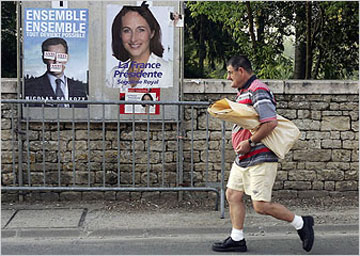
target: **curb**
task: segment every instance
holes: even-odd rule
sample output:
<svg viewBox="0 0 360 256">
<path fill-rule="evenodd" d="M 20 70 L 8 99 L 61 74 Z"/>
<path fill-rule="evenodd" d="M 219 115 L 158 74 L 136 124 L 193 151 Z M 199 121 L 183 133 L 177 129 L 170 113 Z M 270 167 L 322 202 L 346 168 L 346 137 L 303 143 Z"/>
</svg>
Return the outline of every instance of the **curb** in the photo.
<svg viewBox="0 0 360 256">
<path fill-rule="evenodd" d="M 51 228 L 53 229 L 45 228 L 29 228 L 27 229 L 15 229 L 3 230 L 1 231 L 1 235 L 2 239 L 7 238 L 40 238 L 38 237 L 46 238 L 50 238 L 71 237 L 80 237 L 82 233 L 80 229 L 76 228 Z"/>
<path fill-rule="evenodd" d="M 200 227 L 196 228 L 173 228 L 131 229 L 106 229 L 88 230 L 88 237 L 105 237 L 110 236 L 114 237 L 125 236 L 144 236 L 145 233 L 148 236 L 168 236 L 176 234 L 177 235 L 190 235 L 197 234 L 201 235 L 208 234 L 215 234 L 219 233 L 230 234 L 231 228 L 230 226 L 228 227 L 212 227 L 206 228 Z M 295 232 L 294 228 L 289 225 L 281 225 L 281 226 L 247 227 L 243 230 L 250 236 L 257 236 L 267 234 L 273 234 L 278 236 L 291 234 Z M 314 226 L 315 232 L 320 233 L 330 233 L 355 234 L 359 234 L 359 226 L 356 224 L 339 224 L 335 225 L 318 225 Z"/>
<path fill-rule="evenodd" d="M 82 228 L 40 228 L 18 229 L 6 229 L 1 231 L 1 238 L 37 238 L 41 237 L 46 238 L 78 238 L 85 237 L 89 238 L 120 237 L 147 237 L 151 236 L 156 237 L 187 235 L 187 236 L 194 235 L 219 234 L 229 234 L 232 228 L 230 227 L 210 227 L 206 228 L 202 227 L 180 228 L 133 228 L 129 229 L 125 228 L 99 229 L 93 230 L 89 230 Z M 263 226 L 258 227 L 252 226 L 246 227 L 244 231 L 246 232 L 248 236 L 263 236 L 271 234 L 278 236 L 288 236 L 293 233 L 296 234 L 293 227 L 289 225 L 283 226 Z M 334 232 L 341 234 L 359 234 L 359 224 L 347 224 L 325 225 L 314 225 L 315 232 L 320 235 L 325 234 L 334 234 Z"/>
</svg>

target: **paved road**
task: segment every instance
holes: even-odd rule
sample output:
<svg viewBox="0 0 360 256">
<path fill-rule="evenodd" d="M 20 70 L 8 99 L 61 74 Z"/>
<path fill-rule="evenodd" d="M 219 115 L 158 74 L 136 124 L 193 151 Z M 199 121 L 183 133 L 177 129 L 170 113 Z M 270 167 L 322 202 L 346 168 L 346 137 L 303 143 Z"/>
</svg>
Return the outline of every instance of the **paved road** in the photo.
<svg viewBox="0 0 360 256">
<path fill-rule="evenodd" d="M 32 204 L 23 204 L 6 206 L 1 208 L 1 254 L 12 255 L 140 255 L 204 255 L 217 254 L 211 251 L 211 245 L 214 241 L 225 239 L 231 231 L 231 225 L 227 211 L 225 219 L 219 219 L 219 212 L 206 209 L 191 210 L 179 208 L 175 209 L 158 207 L 142 210 L 122 207 L 123 201 L 116 204 L 104 204 L 59 203 L 46 205 L 42 202 L 36 205 Z M 311 213 L 314 217 L 316 223 L 314 227 L 316 237 L 314 246 L 310 254 L 323 255 L 359 255 L 359 239 L 358 210 L 357 202 L 347 206 L 332 204 L 321 207 L 296 207 L 296 212 L 300 215 Z M 245 254 L 264 255 L 299 255 L 308 254 L 303 250 L 296 232 L 291 225 L 267 216 L 256 214 L 250 207 L 247 212 L 245 233 L 249 251 Z"/>
<path fill-rule="evenodd" d="M 8 238 L 2 240 L 2 254 L 13 255 L 21 255 L 25 254 L 30 255 L 62 255 L 66 254 L 71 255 L 133 255 L 147 255 L 151 254 L 160 255 L 201 255 L 220 254 L 211 251 L 211 244 L 216 237 L 223 238 L 226 234 L 209 234 L 179 235 L 174 234 L 154 237 L 155 236 L 148 237 L 145 233 L 143 237 L 107 237 L 102 239 L 96 238 L 76 238 L 50 239 Z M 310 253 L 306 253 L 302 248 L 298 238 L 296 234 L 279 235 L 280 234 L 267 234 L 262 237 L 247 237 L 248 251 L 246 254 L 259 255 L 280 255 L 290 254 L 299 255 L 303 254 L 320 255 L 359 255 L 359 236 L 355 233 L 324 235 L 317 236 L 313 249 Z"/>
</svg>

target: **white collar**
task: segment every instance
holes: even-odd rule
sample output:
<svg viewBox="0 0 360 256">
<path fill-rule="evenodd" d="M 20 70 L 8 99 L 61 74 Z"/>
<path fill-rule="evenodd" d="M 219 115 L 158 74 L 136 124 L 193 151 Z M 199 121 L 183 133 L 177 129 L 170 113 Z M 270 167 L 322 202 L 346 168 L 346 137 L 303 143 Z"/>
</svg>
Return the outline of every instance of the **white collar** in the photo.
<svg viewBox="0 0 360 256">
<path fill-rule="evenodd" d="M 63 73 L 61 77 L 57 77 L 49 73 L 47 73 L 47 75 L 49 79 L 51 84 L 56 84 L 56 80 L 58 79 L 62 79 L 61 80 L 65 86 L 66 84 L 66 78 L 64 74 Z"/>
</svg>

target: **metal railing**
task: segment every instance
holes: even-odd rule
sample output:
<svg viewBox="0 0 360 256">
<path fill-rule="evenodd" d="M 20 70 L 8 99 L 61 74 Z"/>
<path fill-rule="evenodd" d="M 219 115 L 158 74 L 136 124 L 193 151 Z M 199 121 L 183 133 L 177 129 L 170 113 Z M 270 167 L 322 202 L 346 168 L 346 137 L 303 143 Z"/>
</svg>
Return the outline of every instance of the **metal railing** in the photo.
<svg viewBox="0 0 360 256">
<path fill-rule="evenodd" d="M 160 113 L 156 121 L 150 118 L 150 114 L 144 114 L 145 120 L 138 121 L 135 112 L 135 104 L 155 104 L 150 101 L 88 101 L 34 100 L 2 99 L 2 112 L 7 111 L 2 116 L 10 122 L 10 137 L 6 141 L 11 143 L 11 149 L 3 147 L 2 151 L 11 151 L 11 170 L 2 170 L 2 174 L 7 173 L 10 178 L 2 184 L 1 191 L 120 191 L 135 192 L 171 191 L 175 192 L 184 191 L 200 191 L 216 193 L 216 211 L 220 202 L 221 218 L 224 218 L 225 125 L 222 121 L 222 137 L 219 153 L 221 160 L 220 180 L 209 181 L 209 115 L 206 110 L 210 102 L 175 102 L 157 101 L 156 104 L 160 106 Z M 194 114 L 205 114 L 205 128 L 199 131 L 205 133 L 205 147 L 201 152 L 206 155 L 202 158 L 198 155 L 198 164 L 205 166 L 205 170 L 195 171 L 195 164 L 194 136 L 196 120 Z M 121 104 L 132 104 L 133 114 L 127 114 L 132 118 L 124 123 L 118 114 L 116 122 L 108 122 L 105 117 L 105 105 L 114 106 L 118 111 Z M 96 123 L 91 118 L 91 105 L 100 105 L 102 109 L 102 116 Z M 176 106 L 178 113 L 177 120 L 168 121 L 164 116 L 169 106 Z M 70 104 L 70 109 L 65 110 L 72 113 L 72 120 L 68 122 L 59 121 L 64 110 L 59 104 Z M 83 109 L 87 114 L 87 118 L 78 120 L 75 115 L 76 104 L 86 104 L 87 108 Z M 41 114 L 40 121 L 32 121 L 29 115 L 34 108 L 29 106 L 36 103 L 42 106 L 36 108 Z M 51 119 L 44 118 L 47 104 L 55 104 L 52 110 L 54 114 Z M 184 150 L 184 141 L 190 145 L 190 149 Z M 175 171 L 171 170 L 174 163 L 176 167 Z M 201 172 L 201 179 L 195 176 Z M 152 178 L 151 173 L 156 174 L 156 178 Z M 184 152 L 188 153 L 185 158 Z M 143 167 L 147 170 L 142 172 Z"/>
</svg>

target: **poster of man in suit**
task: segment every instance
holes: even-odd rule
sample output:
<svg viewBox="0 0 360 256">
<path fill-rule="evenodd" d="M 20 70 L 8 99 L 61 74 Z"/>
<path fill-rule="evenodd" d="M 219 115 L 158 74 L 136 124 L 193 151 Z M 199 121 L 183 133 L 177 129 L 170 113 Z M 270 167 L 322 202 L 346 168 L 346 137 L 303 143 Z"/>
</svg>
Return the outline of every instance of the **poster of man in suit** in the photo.
<svg viewBox="0 0 360 256">
<path fill-rule="evenodd" d="M 89 92 L 88 79 L 88 9 L 68 9 L 26 8 L 24 22 L 24 93 L 25 99 L 36 100 L 62 100 L 83 101 L 88 99 Z M 71 104 L 59 104 L 59 107 L 71 107 Z M 86 107 L 86 104 L 72 104 L 76 107 Z M 56 107 L 56 104 L 45 104 L 45 107 Z M 31 107 L 39 107 L 43 104 L 32 104 Z"/>
</svg>

